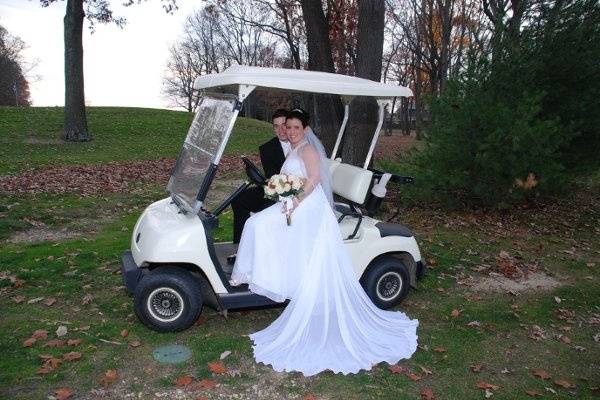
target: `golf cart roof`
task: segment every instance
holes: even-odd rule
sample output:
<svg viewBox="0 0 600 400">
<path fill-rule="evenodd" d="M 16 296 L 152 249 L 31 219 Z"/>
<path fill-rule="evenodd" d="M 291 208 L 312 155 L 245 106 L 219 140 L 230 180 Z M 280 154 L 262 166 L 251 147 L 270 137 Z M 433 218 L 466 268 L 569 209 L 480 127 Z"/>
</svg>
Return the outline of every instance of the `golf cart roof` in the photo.
<svg viewBox="0 0 600 400">
<path fill-rule="evenodd" d="M 194 87 L 198 90 L 233 85 L 244 85 L 249 86 L 250 91 L 257 87 L 268 88 L 291 91 L 331 94 L 351 97 L 356 96 L 368 96 L 383 99 L 397 97 L 407 97 L 412 96 L 412 91 L 408 88 L 397 85 L 392 85 L 355 77 L 331 73 L 291 69 L 254 67 L 235 65 L 230 67 L 221 73 L 201 76 L 196 79 Z"/>
</svg>

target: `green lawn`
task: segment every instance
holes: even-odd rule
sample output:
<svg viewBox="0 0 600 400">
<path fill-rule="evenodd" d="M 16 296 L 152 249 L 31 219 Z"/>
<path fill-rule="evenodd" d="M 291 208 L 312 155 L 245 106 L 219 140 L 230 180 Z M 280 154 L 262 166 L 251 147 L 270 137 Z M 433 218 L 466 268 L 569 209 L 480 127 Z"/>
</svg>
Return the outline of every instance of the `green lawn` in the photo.
<svg viewBox="0 0 600 400">
<path fill-rule="evenodd" d="M 0 107 L 0 174 L 13 174 L 23 170 L 50 164 L 93 164 L 111 161 L 134 160 L 152 160 L 165 157 L 176 158 L 193 117 L 192 113 L 155 109 L 95 107 L 88 108 L 88 125 L 94 141 L 85 144 L 64 142 L 60 139 L 63 117 L 62 108 L 48 108 L 32 107 L 28 108 Z M 230 141 L 225 154 L 257 153 L 255 143 L 261 143 L 273 136 L 270 124 L 240 117 L 236 124 Z"/>
<path fill-rule="evenodd" d="M 278 308 L 228 313 L 227 318 L 205 307 L 202 320 L 187 332 L 160 335 L 140 325 L 133 313 L 132 302 L 123 289 L 119 268 L 120 254 L 129 247 L 131 228 L 146 205 L 164 196 L 164 187 L 150 182 L 134 193 L 100 193 L 93 195 L 39 193 L 22 195 L 0 192 L 0 394 L 0 398 L 45 399 L 60 387 L 69 387 L 77 398 L 166 398 L 301 399 L 310 394 L 319 399 L 419 399 L 423 390 L 430 388 L 437 399 L 483 399 L 486 391 L 475 387 L 482 382 L 496 385 L 492 399 L 530 399 L 526 391 L 536 391 L 546 398 L 597 399 L 600 374 L 600 179 L 592 179 L 569 197 L 533 208 L 517 208 L 499 213 L 476 211 L 445 211 L 423 206 L 400 209 L 401 221 L 412 228 L 432 269 L 398 309 L 419 320 L 419 349 L 412 359 L 398 363 L 415 374 L 393 373 L 384 364 L 350 377 L 323 373 L 315 377 L 274 373 L 269 367 L 254 364 L 247 334 L 266 326 L 282 311 Z M 61 109 L 0 108 L 0 135 L 1 147 L 0 174 L 17 174 L 23 170 L 49 164 L 98 163 L 121 160 L 175 157 L 192 116 L 186 113 L 142 109 L 90 108 L 89 112 L 93 143 L 40 143 L 59 138 Z M 506 251 L 520 267 L 529 266 L 560 283 L 558 287 L 509 292 L 475 291 L 475 286 L 487 276 L 480 267 L 496 265 L 501 251 Z M 239 120 L 229 154 L 255 152 L 256 146 L 271 135 L 269 125 L 249 120 Z M 181 365 L 167 366 L 154 362 L 151 353 L 156 346 L 175 343 L 190 346 L 193 359 Z M 179 392 L 174 380 L 185 375 L 218 383 L 218 387 Z M 78 361 L 65 361 L 49 373 L 39 374 L 42 354 L 60 358 L 72 351 L 82 354 Z M 65 326 L 68 332 L 60 339 L 81 339 L 83 343 L 73 346 L 43 347 L 57 336 L 58 326 Z M 221 216 L 218 240 L 231 238 L 231 211 Z M 216 375 L 207 366 L 227 350 L 232 352 L 223 362 L 228 372 Z M 30 348 L 22 345 L 36 330 L 48 331 L 48 339 L 38 339 Z M 102 386 L 102 377 L 110 369 L 116 370 L 119 378 Z M 535 369 L 543 369 L 552 377 L 544 381 L 533 374 Z M 43 230 L 46 240 L 31 242 Z M 384 215 L 396 211 L 389 204 Z M 574 386 L 565 389 L 565 381 Z"/>
</svg>

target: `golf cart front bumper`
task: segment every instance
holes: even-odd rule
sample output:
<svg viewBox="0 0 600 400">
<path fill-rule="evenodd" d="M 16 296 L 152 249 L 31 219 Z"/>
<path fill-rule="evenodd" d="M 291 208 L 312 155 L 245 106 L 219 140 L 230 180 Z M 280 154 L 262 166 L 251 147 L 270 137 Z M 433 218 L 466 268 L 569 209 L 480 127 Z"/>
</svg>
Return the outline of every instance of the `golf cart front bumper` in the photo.
<svg viewBox="0 0 600 400">
<path fill-rule="evenodd" d="M 138 266 L 135 262 L 131 251 L 129 250 L 124 252 L 121 258 L 121 270 L 123 281 L 128 293 L 132 294 L 134 293 L 138 283 L 140 281 L 146 270 L 138 267 Z"/>
</svg>

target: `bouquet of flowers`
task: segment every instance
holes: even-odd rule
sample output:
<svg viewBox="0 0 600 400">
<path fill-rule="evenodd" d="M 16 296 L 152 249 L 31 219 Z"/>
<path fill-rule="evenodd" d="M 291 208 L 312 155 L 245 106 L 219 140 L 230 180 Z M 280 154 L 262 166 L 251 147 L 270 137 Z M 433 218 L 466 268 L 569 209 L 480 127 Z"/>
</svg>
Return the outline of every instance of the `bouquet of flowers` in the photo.
<svg viewBox="0 0 600 400">
<path fill-rule="evenodd" d="M 281 202 L 285 205 L 287 225 L 291 226 L 291 213 L 293 206 L 292 198 L 303 191 L 303 182 L 302 178 L 296 176 L 285 174 L 276 174 L 271 177 L 264 188 L 265 194 L 265 198 L 275 201 Z"/>
</svg>

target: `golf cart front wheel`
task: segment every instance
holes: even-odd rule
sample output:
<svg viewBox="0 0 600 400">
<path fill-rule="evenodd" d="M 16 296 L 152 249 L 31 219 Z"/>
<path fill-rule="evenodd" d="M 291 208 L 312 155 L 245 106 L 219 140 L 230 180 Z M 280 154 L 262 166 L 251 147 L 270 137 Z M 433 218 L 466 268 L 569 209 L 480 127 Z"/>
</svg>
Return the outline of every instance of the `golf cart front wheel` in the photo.
<svg viewBox="0 0 600 400">
<path fill-rule="evenodd" d="M 368 268 L 366 272 L 361 279 L 361 283 L 365 291 L 375 305 L 382 309 L 388 309 L 400 303 L 407 295 L 410 287 L 409 274 L 408 270 L 402 261 L 392 256 L 382 256 L 374 261 Z"/>
<path fill-rule="evenodd" d="M 202 300 L 199 286 L 192 275 L 187 271 L 172 267 L 161 267 L 144 276 L 137 286 L 134 296 L 134 307 L 136 315 L 149 328 L 159 332 L 170 332 L 184 330 L 191 326 L 197 319 L 202 307 Z"/>
</svg>

